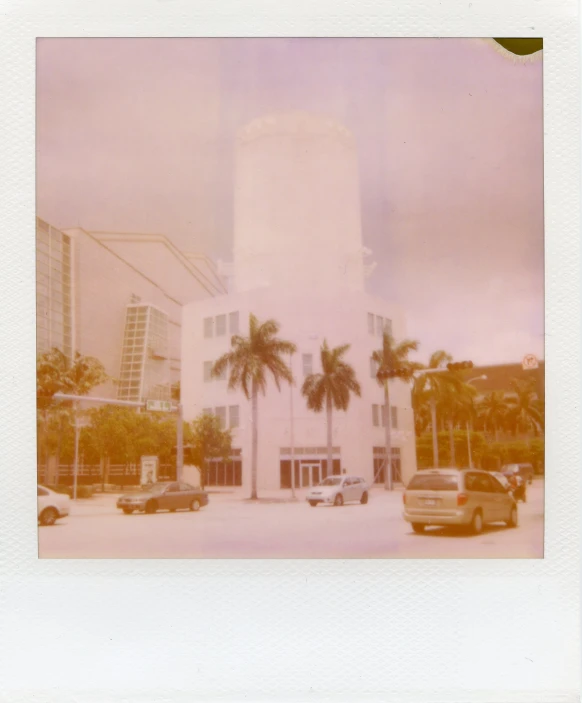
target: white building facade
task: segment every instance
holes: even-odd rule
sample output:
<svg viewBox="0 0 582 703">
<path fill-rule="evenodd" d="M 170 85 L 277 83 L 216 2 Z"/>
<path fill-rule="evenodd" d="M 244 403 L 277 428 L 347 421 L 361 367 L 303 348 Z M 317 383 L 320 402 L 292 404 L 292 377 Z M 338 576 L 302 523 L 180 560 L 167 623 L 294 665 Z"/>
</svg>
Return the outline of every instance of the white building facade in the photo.
<svg viewBox="0 0 582 703">
<path fill-rule="evenodd" d="M 261 322 L 273 317 L 280 325 L 279 337 L 296 343 L 298 352 L 290 359 L 296 386 L 283 386 L 279 392 L 271 380 L 267 395 L 259 397 L 259 427 L 258 484 L 263 489 L 289 488 L 291 484 L 291 448 L 295 459 L 295 486 L 304 487 L 319 482 L 326 474 L 344 471 L 382 482 L 385 455 L 383 389 L 378 385 L 371 359 L 372 352 L 382 347 L 382 333 L 386 328 L 397 340 L 405 337 L 405 317 L 400 309 L 365 292 L 364 280 L 370 269 L 362 243 L 357 155 L 353 138 L 345 128 L 330 120 L 297 112 L 258 119 L 239 132 L 236 152 L 233 265 L 222 268 L 230 277 L 230 294 L 192 302 L 183 308 L 181 388 L 185 419 L 191 420 L 204 411 L 214 412 L 233 433 L 235 451 L 231 463 L 216 462 L 209 484 L 250 486 L 251 406 L 240 390 L 227 390 L 228 372 L 221 380 L 209 377 L 213 362 L 230 348 L 231 334 L 248 335 L 249 314 L 254 313 Z M 361 398 L 353 396 L 347 412 L 333 412 L 333 467 L 327 467 L 326 416 L 309 411 L 299 391 L 306 375 L 320 371 L 320 347 L 325 339 L 331 347 L 350 344 L 345 360 L 354 367 L 362 392 Z M 391 414 L 394 478 L 406 480 L 416 469 L 415 438 L 409 386 L 399 381 L 391 381 Z"/>
</svg>

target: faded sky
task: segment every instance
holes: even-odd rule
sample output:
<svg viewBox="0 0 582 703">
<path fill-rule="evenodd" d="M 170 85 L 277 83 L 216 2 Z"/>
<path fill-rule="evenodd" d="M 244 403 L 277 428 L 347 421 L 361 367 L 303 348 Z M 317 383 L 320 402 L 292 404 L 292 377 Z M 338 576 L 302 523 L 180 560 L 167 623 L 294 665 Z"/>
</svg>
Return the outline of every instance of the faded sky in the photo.
<svg viewBox="0 0 582 703">
<path fill-rule="evenodd" d="M 408 313 L 408 336 L 422 342 L 418 357 L 425 360 L 434 349 L 444 348 L 458 359 L 470 358 L 478 364 L 520 360 L 528 352 L 543 357 L 543 188 L 542 61 L 521 63 L 501 55 L 490 44 L 474 39 L 46 39 L 38 41 L 37 179 L 38 215 L 59 228 L 81 226 L 87 229 L 164 233 L 185 251 L 200 251 L 231 261 L 234 135 L 237 128 L 264 113 L 306 109 L 344 122 L 357 139 L 360 168 L 363 238 L 377 264 L 368 290 L 404 305 Z"/>
</svg>

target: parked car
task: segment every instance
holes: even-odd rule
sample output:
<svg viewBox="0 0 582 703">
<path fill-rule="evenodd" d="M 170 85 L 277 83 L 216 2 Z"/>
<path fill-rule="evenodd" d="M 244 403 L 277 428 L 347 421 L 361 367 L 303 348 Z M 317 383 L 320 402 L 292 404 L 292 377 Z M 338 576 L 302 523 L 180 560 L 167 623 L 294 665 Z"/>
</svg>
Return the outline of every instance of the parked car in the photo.
<svg viewBox="0 0 582 703">
<path fill-rule="evenodd" d="M 506 475 L 513 473 L 518 475 L 524 479 L 527 483 L 532 484 L 533 481 L 534 471 L 533 467 L 531 463 L 513 463 L 505 465 L 501 468 L 501 472 Z"/>
<path fill-rule="evenodd" d="M 314 508 L 320 503 L 332 504 L 335 506 L 340 506 L 347 502 L 354 501 L 358 501 L 362 504 L 367 504 L 369 497 L 369 488 L 364 479 L 356 476 L 338 475 L 333 475 L 326 478 L 319 484 L 311 488 L 306 497 L 307 502 Z"/>
<path fill-rule="evenodd" d="M 157 482 L 137 493 L 131 493 L 121 496 L 117 501 L 117 506 L 126 514 L 130 514 L 136 511 L 143 511 L 151 515 L 159 510 L 168 510 L 173 513 L 176 509 L 188 509 L 192 511 L 197 511 L 208 504 L 208 494 L 203 490 L 182 482 Z"/>
<path fill-rule="evenodd" d="M 38 484 L 37 487 L 37 503 L 38 521 L 40 525 L 46 526 L 53 525 L 57 519 L 68 516 L 70 511 L 70 499 L 68 495 L 56 492 Z"/>
<path fill-rule="evenodd" d="M 449 468 L 422 470 L 414 475 L 403 494 L 404 509 L 403 518 L 410 523 L 415 533 L 422 533 L 427 526 L 468 526 L 474 534 L 480 533 L 486 523 L 504 522 L 510 527 L 516 527 L 518 521 L 517 502 L 498 480 L 485 471 Z"/>
</svg>

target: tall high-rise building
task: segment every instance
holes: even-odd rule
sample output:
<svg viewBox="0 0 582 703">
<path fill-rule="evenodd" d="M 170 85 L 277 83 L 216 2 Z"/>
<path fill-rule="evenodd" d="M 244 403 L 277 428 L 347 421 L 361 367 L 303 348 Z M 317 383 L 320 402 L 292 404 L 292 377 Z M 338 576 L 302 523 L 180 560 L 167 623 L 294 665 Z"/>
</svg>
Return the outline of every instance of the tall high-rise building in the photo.
<svg viewBox="0 0 582 703">
<path fill-rule="evenodd" d="M 74 324 L 73 254 L 70 237 L 37 217 L 36 222 L 36 277 L 37 321 L 37 348 L 40 353 L 47 351 L 53 347 L 57 347 L 70 357 L 74 347 Z"/>
<path fill-rule="evenodd" d="M 248 335 L 250 312 L 263 321 L 273 318 L 280 324 L 280 336 L 297 344 L 298 353 L 284 361 L 292 366 L 296 386 L 278 389 L 270 379 L 267 393 L 259 398 L 259 486 L 268 489 L 290 487 L 293 474 L 296 486 L 311 486 L 327 475 L 345 470 L 378 482 L 384 481 L 385 454 L 385 422 L 391 423 L 393 480 L 405 480 L 417 470 L 410 386 L 398 380 L 390 381 L 391 411 L 385 410 L 383 389 L 378 383 L 371 353 L 381 348 L 385 329 L 401 340 L 406 334 L 404 313 L 399 307 L 365 292 L 365 278 L 373 269 L 362 241 L 357 153 L 354 140 L 346 128 L 330 119 L 297 112 L 258 118 L 240 131 L 235 150 L 234 262 L 221 268 L 230 278 L 229 294 L 192 302 L 184 307 L 182 345 L 182 400 L 186 419 L 190 420 L 205 410 L 215 413 L 232 432 L 238 459 L 242 461 L 241 475 L 226 472 L 227 465 L 217 461 L 210 482 L 250 485 L 251 407 L 243 392 L 228 389 L 228 373 L 217 379 L 209 374 L 214 361 L 230 348 L 231 334 Z M 299 390 L 308 374 L 321 372 L 320 349 L 325 340 L 330 347 L 350 344 L 344 360 L 354 368 L 361 387 L 361 397 L 352 396 L 348 412 L 332 412 L 332 466 L 328 466 L 326 413 L 310 412 Z"/>
</svg>

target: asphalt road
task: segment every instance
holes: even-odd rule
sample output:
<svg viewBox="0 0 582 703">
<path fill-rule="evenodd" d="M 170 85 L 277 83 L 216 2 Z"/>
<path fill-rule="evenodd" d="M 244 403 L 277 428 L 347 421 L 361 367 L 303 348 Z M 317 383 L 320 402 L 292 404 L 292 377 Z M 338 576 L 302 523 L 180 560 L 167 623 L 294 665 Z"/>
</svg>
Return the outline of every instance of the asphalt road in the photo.
<svg viewBox="0 0 582 703">
<path fill-rule="evenodd" d="M 500 525 L 490 526 L 478 537 L 443 528 L 432 528 L 417 536 L 402 518 L 402 491 L 388 493 L 379 488 L 372 490 L 368 505 L 348 504 L 341 507 L 323 506 L 312 508 L 303 499 L 296 502 L 249 502 L 243 493 L 210 494 L 210 504 L 197 513 L 185 512 L 125 515 L 114 506 L 117 496 L 105 495 L 73 504 L 71 515 L 53 526 L 39 528 L 39 557 L 44 558 L 541 558 L 543 554 L 543 480 L 536 480 L 528 489 L 528 503 L 519 505 L 519 526 L 513 529 Z"/>
</svg>

